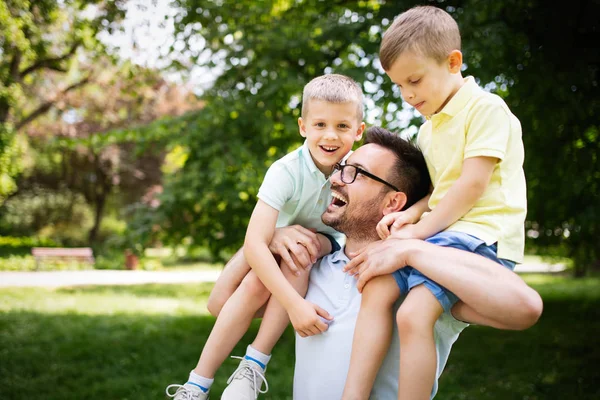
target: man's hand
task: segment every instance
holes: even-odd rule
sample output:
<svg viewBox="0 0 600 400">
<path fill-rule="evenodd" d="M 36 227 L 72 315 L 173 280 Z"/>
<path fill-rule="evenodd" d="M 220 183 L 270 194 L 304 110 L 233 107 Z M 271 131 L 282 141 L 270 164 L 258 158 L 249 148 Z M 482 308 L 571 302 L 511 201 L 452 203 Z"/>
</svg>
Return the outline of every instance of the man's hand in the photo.
<svg viewBox="0 0 600 400">
<path fill-rule="evenodd" d="M 269 249 L 272 253 L 280 256 L 281 260 L 282 266 L 286 265 L 295 275 L 300 275 L 300 269 L 306 269 L 316 262 L 318 256 L 321 249 L 320 243 L 315 232 L 299 225 L 293 225 L 276 229 L 272 239 L 269 245 Z"/>
<path fill-rule="evenodd" d="M 391 213 L 384 216 L 376 226 L 376 230 L 378 234 L 381 239 L 386 239 L 390 234 L 404 226 L 408 224 L 415 224 L 418 220 L 420 218 L 409 210 L 404 211 Z"/>
<path fill-rule="evenodd" d="M 328 324 L 322 320 L 332 321 L 333 317 L 325 310 L 318 306 L 304 299 L 302 302 L 294 306 L 289 312 L 290 320 L 294 328 L 301 337 L 305 337 L 315 335 L 324 332 L 328 329 Z"/>
<path fill-rule="evenodd" d="M 344 267 L 343 271 L 355 276 L 358 280 L 357 285 L 359 292 L 362 292 L 364 285 L 372 278 L 378 276 L 392 273 L 399 269 L 408 265 L 408 259 L 413 249 L 415 249 L 421 241 L 409 240 L 402 240 L 391 238 L 385 240 L 372 243 L 355 254 L 350 254 L 354 258 Z"/>
</svg>

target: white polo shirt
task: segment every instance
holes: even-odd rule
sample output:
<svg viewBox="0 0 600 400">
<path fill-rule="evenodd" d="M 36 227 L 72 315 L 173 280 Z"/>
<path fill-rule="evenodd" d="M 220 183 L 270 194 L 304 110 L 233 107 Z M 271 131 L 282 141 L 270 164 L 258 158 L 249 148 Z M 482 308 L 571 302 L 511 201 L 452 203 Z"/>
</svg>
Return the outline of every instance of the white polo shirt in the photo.
<svg viewBox="0 0 600 400">
<path fill-rule="evenodd" d="M 273 163 L 266 173 L 258 193 L 258 198 L 270 206 L 279 211 L 276 227 L 281 227 L 298 224 L 306 228 L 315 228 L 318 232 L 331 234 L 342 246 L 345 236 L 326 225 L 321 220 L 321 216 L 331 201 L 330 182 L 314 163 L 306 142 L 302 146 L 286 155 Z"/>
<path fill-rule="evenodd" d="M 324 334 L 303 338 L 296 334 L 296 360 L 294 377 L 293 398 L 297 400 L 336 400 L 341 398 L 349 366 L 354 330 L 361 302 L 361 296 L 356 287 L 356 279 L 341 271 L 349 261 L 343 249 L 320 259 L 311 270 L 309 286 L 306 299 L 328 311 L 335 319 Z M 394 322 L 393 341 L 375 382 L 370 398 L 380 400 L 397 400 L 399 364 L 399 344 L 397 327 Z M 434 333 L 438 355 L 438 365 L 437 378 L 441 375 L 453 344 L 462 330 L 468 325 L 453 318 L 450 313 L 445 313 L 437 321 L 434 328 Z M 431 397 L 437 393 L 437 379 Z"/>
</svg>

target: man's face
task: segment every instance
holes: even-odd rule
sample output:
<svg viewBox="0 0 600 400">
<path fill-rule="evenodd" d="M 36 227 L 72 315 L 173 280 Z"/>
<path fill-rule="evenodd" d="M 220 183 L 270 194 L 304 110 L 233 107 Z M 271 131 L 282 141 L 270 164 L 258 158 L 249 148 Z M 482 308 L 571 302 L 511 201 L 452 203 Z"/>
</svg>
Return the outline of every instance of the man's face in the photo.
<svg viewBox="0 0 600 400">
<path fill-rule="evenodd" d="M 346 184 L 341 181 L 341 171 L 337 171 L 330 177 L 333 200 L 322 216 L 322 221 L 327 225 L 346 234 L 348 238 L 360 240 L 367 239 L 377 240 L 378 236 L 375 229 L 378 222 L 383 217 L 384 197 L 389 192 L 385 185 L 362 174 L 358 174 L 353 184 Z M 389 150 L 374 144 L 366 144 L 357 149 L 348 159 L 345 163 L 355 165 L 383 179 L 388 180 L 388 173 L 391 169 L 395 161 L 394 154 Z"/>
</svg>

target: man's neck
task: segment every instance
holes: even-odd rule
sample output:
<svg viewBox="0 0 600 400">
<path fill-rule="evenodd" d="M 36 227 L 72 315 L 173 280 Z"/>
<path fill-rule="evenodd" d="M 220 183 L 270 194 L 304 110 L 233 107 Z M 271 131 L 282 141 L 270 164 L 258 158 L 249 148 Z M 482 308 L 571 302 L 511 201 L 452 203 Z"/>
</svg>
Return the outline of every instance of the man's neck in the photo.
<svg viewBox="0 0 600 400">
<path fill-rule="evenodd" d="M 350 239 L 352 238 L 347 238 L 344 251 L 346 255 L 349 259 L 353 259 L 352 255 L 361 250 L 367 246 L 371 243 L 377 240 L 377 239 L 355 240 Z"/>
</svg>

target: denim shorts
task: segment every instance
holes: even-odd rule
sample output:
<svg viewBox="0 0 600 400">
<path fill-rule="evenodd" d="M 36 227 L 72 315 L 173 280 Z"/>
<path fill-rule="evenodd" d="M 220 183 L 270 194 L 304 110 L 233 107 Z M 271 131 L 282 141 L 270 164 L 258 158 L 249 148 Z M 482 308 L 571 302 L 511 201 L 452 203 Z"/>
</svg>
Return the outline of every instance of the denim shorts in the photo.
<svg viewBox="0 0 600 400">
<path fill-rule="evenodd" d="M 427 242 L 444 247 L 449 247 L 467 251 L 483 256 L 502 265 L 510 270 L 514 270 L 515 266 L 514 262 L 497 257 L 497 245 L 493 244 L 489 246 L 483 241 L 471 235 L 465 233 L 453 231 L 443 231 L 425 240 Z M 423 284 L 431 291 L 438 300 L 445 311 L 449 311 L 452 307 L 459 299 L 449 290 L 431 280 L 420 272 L 412 267 L 407 266 L 394 272 L 393 275 L 400 289 L 401 293 L 405 294 L 414 287 Z"/>
</svg>

